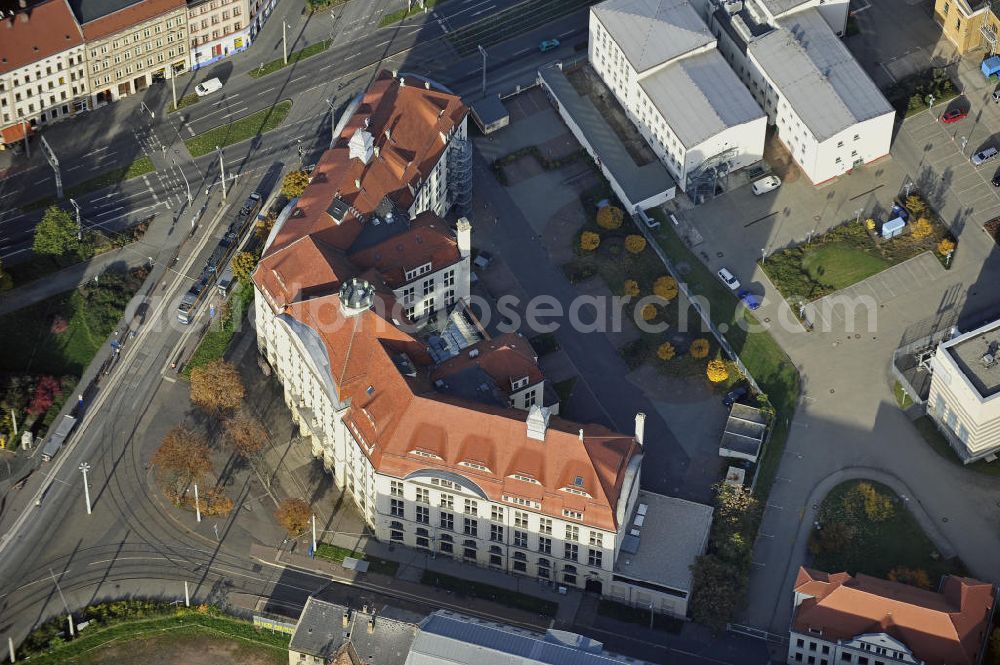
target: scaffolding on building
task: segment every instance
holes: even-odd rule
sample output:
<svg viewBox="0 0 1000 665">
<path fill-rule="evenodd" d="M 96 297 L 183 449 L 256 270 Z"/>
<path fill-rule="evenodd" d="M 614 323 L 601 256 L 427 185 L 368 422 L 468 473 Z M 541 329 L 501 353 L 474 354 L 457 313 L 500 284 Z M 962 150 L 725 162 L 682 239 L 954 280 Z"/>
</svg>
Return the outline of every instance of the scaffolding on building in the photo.
<svg viewBox="0 0 1000 665">
<path fill-rule="evenodd" d="M 473 151 L 471 142 L 467 139 L 456 137 L 452 139 L 447 158 L 449 196 L 454 206 L 458 206 L 460 212 L 465 212 L 468 208 L 472 198 Z"/>
<path fill-rule="evenodd" d="M 728 189 L 728 179 L 732 169 L 732 165 L 738 156 L 738 149 L 734 147 L 725 150 L 704 160 L 700 166 L 688 174 L 685 191 L 689 198 L 697 205 L 713 199 L 717 195 Z"/>
</svg>

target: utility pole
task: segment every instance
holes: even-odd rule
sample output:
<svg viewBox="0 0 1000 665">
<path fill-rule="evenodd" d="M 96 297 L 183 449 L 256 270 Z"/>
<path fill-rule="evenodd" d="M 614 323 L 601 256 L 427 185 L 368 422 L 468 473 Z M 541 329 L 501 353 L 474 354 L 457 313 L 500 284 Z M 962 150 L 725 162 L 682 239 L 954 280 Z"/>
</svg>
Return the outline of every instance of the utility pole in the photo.
<svg viewBox="0 0 1000 665">
<path fill-rule="evenodd" d="M 282 35 L 283 57 L 283 63 L 287 66 L 288 62 L 287 39 L 287 34 L 286 30 L 287 26 L 287 22 L 282 18 L 282 29 L 283 37 Z"/>
<path fill-rule="evenodd" d="M 331 131 L 329 148 L 332 149 L 334 145 L 335 141 L 335 107 L 334 102 L 332 98 L 327 98 L 326 101 L 330 108 L 331 114 L 330 119 Z"/>
<path fill-rule="evenodd" d="M 11 409 L 11 416 L 13 428 L 13 432 L 14 436 L 17 436 L 18 432 L 16 413 L 15 409 Z"/>
<path fill-rule="evenodd" d="M 487 51 L 480 45 L 476 45 L 482 57 L 482 94 L 485 95 L 486 91 L 486 65 Z"/>
<path fill-rule="evenodd" d="M 222 185 L 223 199 L 224 203 L 227 199 L 227 192 L 225 178 L 224 162 L 223 157 L 223 153 L 220 147 L 216 145 L 216 150 L 219 156 L 221 177 Z"/>
<path fill-rule="evenodd" d="M 173 104 L 174 109 L 176 110 L 178 105 L 177 102 L 176 87 L 175 82 L 176 72 L 174 72 L 171 65 L 171 78 L 170 76 L 172 92 Z"/>
<path fill-rule="evenodd" d="M 195 502 L 196 514 L 196 520 L 199 524 L 201 522 L 201 518 L 200 507 L 197 482 L 194 485 Z"/>
<path fill-rule="evenodd" d="M 316 517 L 314 512 L 311 517 L 312 529 L 312 553 L 314 557 L 317 549 L 316 524 Z"/>
<path fill-rule="evenodd" d="M 87 478 L 87 474 L 91 466 L 86 462 L 82 462 L 79 468 L 83 476 L 83 484 L 84 488 L 87 513 L 88 515 L 92 515 L 92 509 Z"/>
<path fill-rule="evenodd" d="M 11 664 L 16 663 L 16 658 L 13 640 L 10 636 L 8 639 L 9 657 Z"/>
<path fill-rule="evenodd" d="M 53 169 L 57 192 L 57 198 L 63 198 L 63 187 L 60 169 L 59 161 L 46 140 L 44 136 L 40 136 L 40 143 L 43 151 L 49 164 Z"/>
<path fill-rule="evenodd" d="M 75 199 L 71 198 L 69 200 L 73 206 L 75 210 L 77 226 L 77 237 L 78 241 L 82 241 L 82 224 L 81 217 L 80 208 Z"/>
<path fill-rule="evenodd" d="M 173 157 L 171 157 L 171 162 L 173 166 L 177 167 L 180 172 L 185 183 L 187 194 L 187 200 L 188 204 L 192 204 L 192 196 L 189 182 L 182 168 L 178 167 Z"/>
<path fill-rule="evenodd" d="M 184 582 L 185 602 L 185 606 L 190 608 L 190 598 L 188 582 L 186 581 Z"/>
<path fill-rule="evenodd" d="M 26 155 L 27 159 L 31 157 L 29 141 L 29 128 L 26 121 L 22 119 L 21 124 Z"/>
<path fill-rule="evenodd" d="M 864 208 L 859 208 L 856 212 L 856 224 L 860 222 L 860 215 L 864 212 Z"/>
<path fill-rule="evenodd" d="M 904 186 L 905 190 L 905 197 L 908 198 L 911 190 L 914 185 L 911 181 L 907 181 Z"/>
<path fill-rule="evenodd" d="M 70 637 L 73 637 L 75 633 L 72 615 L 61 589 L 58 580 L 50 567 L 49 569 L 50 575 L 55 585 L 66 610 L 68 618 L 69 633 Z"/>
</svg>

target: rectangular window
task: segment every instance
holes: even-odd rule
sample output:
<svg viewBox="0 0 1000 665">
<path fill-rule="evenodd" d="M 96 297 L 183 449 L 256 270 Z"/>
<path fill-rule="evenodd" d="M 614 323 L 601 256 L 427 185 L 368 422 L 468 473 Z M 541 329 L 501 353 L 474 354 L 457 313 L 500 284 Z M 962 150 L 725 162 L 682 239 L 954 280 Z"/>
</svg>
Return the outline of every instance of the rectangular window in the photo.
<svg viewBox="0 0 1000 665">
<path fill-rule="evenodd" d="M 477 515 L 478 513 L 478 506 L 476 501 L 471 499 L 464 499 L 464 514 Z"/>
<path fill-rule="evenodd" d="M 603 543 L 603 535 L 599 532 L 594 531 L 590 531 L 589 542 L 590 545 L 596 547 L 602 547 Z"/>
<path fill-rule="evenodd" d="M 498 522 L 503 522 L 504 518 L 504 511 L 503 507 L 495 506 L 491 506 L 491 520 Z"/>
<path fill-rule="evenodd" d="M 490 557 L 490 566 L 502 567 L 502 558 L 500 555 L 492 554 Z"/>
<path fill-rule="evenodd" d="M 566 525 L 565 532 L 565 540 L 570 541 L 575 541 L 579 540 L 579 527 L 574 525 Z"/>
<path fill-rule="evenodd" d="M 417 487 L 416 490 L 416 501 L 419 503 L 429 504 L 429 489 Z"/>
<path fill-rule="evenodd" d="M 464 518 L 464 533 L 471 536 L 476 537 L 478 536 L 478 521 L 473 518 Z"/>
<path fill-rule="evenodd" d="M 851 661 L 851 654 L 850 654 L 846 652 L 842 652 L 841 655 L 841 659 L 842 661 L 850 663 Z"/>
<path fill-rule="evenodd" d="M 798 638 L 796 643 L 797 647 L 802 648 L 804 647 L 804 641 L 802 638 Z"/>
<path fill-rule="evenodd" d="M 454 517 L 451 513 L 445 512 L 441 512 L 440 517 L 440 524 L 441 528 L 449 530 L 454 530 Z"/>
<path fill-rule="evenodd" d="M 416 508 L 416 522 L 424 524 L 429 524 L 429 508 L 425 506 L 421 506 L 417 505 Z"/>
<path fill-rule="evenodd" d="M 546 554 L 551 554 L 552 539 L 547 537 L 539 537 L 539 541 L 538 548 L 539 552 Z"/>
<path fill-rule="evenodd" d="M 548 534 L 552 534 L 552 520 L 549 518 L 539 518 L 539 533 Z"/>
<path fill-rule="evenodd" d="M 390 535 L 390 539 L 393 541 L 403 541 L 403 532 L 399 530 L 391 530 Z"/>
<path fill-rule="evenodd" d="M 453 544 L 449 542 L 441 542 L 440 545 L 440 551 L 447 553 L 453 553 Z"/>
<path fill-rule="evenodd" d="M 801 652 L 797 652 L 796 654 L 795 652 L 795 658 L 796 662 L 802 662 L 803 660 L 803 655 Z"/>
<path fill-rule="evenodd" d="M 397 499 L 391 499 L 390 504 L 390 515 L 398 517 L 404 517 L 404 501 Z"/>
<path fill-rule="evenodd" d="M 490 541 L 503 542 L 503 526 L 496 524 L 490 524 Z"/>
<path fill-rule="evenodd" d="M 526 563 L 523 561 L 513 561 L 513 570 L 517 572 L 526 572 Z"/>
<path fill-rule="evenodd" d="M 514 540 L 514 546 L 518 547 L 527 548 L 528 546 L 528 536 L 527 532 L 515 530 L 513 538 Z"/>
<path fill-rule="evenodd" d="M 528 529 L 528 513 L 521 511 L 514 511 L 514 527 L 521 528 Z"/>
<path fill-rule="evenodd" d="M 403 483 L 399 481 L 390 481 L 390 492 L 391 496 L 402 497 L 404 496 Z"/>
<path fill-rule="evenodd" d="M 423 280 L 422 287 L 422 295 L 426 296 L 430 295 L 433 291 L 434 283 L 433 279 Z"/>
<path fill-rule="evenodd" d="M 602 550 L 597 550 L 590 548 L 588 554 L 588 565 L 600 568 L 602 565 Z"/>
<path fill-rule="evenodd" d="M 822 654 L 827 655 L 830 653 L 830 649 L 829 645 L 823 645 L 821 651 Z"/>
<path fill-rule="evenodd" d="M 454 496 L 449 494 L 442 493 L 440 500 L 440 507 L 449 509 L 453 509 L 454 505 Z"/>
<path fill-rule="evenodd" d="M 573 543 L 568 543 L 564 543 L 564 558 L 569 559 L 567 560 L 577 561 L 578 555 L 579 546 Z"/>
<path fill-rule="evenodd" d="M 443 274 L 443 285 L 446 287 L 454 286 L 455 280 L 455 272 L 453 269 L 448 271 Z"/>
</svg>

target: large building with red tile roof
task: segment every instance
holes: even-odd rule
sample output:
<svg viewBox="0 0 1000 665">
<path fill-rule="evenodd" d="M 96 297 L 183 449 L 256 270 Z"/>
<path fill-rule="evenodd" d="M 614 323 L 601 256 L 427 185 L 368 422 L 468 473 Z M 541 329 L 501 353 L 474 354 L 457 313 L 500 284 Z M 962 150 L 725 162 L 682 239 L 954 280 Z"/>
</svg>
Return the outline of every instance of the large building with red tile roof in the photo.
<svg viewBox="0 0 1000 665">
<path fill-rule="evenodd" d="M 791 665 L 893 665 L 900 662 L 918 665 L 978 665 L 985 647 L 995 595 L 994 585 L 969 578 L 945 576 L 936 592 L 860 574 L 852 576 L 845 572 L 831 574 L 802 567 L 799 571 L 795 585 L 795 611 L 792 623 L 787 662 Z"/>
<path fill-rule="evenodd" d="M 460 180 L 467 176 L 466 108 L 458 97 L 420 78 L 382 73 L 360 100 L 332 146 L 320 160 L 304 193 L 283 210 L 270 234 L 253 278 L 257 290 L 256 323 L 259 351 L 284 387 L 286 404 L 312 450 L 354 502 L 379 539 L 566 586 L 618 592 L 670 613 L 685 614 L 687 589 L 662 588 L 644 580 L 642 593 L 628 593 L 628 577 L 615 574 L 614 565 L 625 540 L 635 553 L 647 504 L 638 505 L 644 416 L 637 414 L 635 432 L 621 435 L 600 425 L 575 423 L 559 418 L 529 342 L 515 333 L 491 337 L 469 307 L 472 223 L 462 216 L 452 230 L 442 217 L 464 195 Z"/>
<path fill-rule="evenodd" d="M 0 145 L 8 145 L 22 139 L 31 128 L 73 115 L 87 109 L 88 90 L 86 76 L 83 35 L 66 0 L 47 0 L 0 14 Z"/>
</svg>

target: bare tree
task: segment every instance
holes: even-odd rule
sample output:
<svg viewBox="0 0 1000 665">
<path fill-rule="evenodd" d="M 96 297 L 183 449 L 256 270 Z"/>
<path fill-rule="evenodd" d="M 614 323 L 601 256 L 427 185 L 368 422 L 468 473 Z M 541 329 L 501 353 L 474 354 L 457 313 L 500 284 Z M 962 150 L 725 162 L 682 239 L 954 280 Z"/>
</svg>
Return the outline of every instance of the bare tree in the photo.
<svg viewBox="0 0 1000 665">
<path fill-rule="evenodd" d="M 239 408 L 245 393 L 245 389 L 238 371 L 233 364 L 221 360 L 217 360 L 192 370 L 190 391 L 191 401 L 198 406 L 210 412 L 217 412 L 232 411 Z"/>
<path fill-rule="evenodd" d="M 189 484 L 210 473 L 212 468 L 208 443 L 203 435 L 179 424 L 167 432 L 152 459 L 152 463 L 156 468 L 168 494 L 173 500 L 177 500 Z"/>
<path fill-rule="evenodd" d="M 295 498 L 286 498 L 279 505 L 275 515 L 279 523 L 292 537 L 296 537 L 302 534 L 306 529 L 309 523 L 312 513 L 310 506 L 304 500 Z"/>
</svg>

